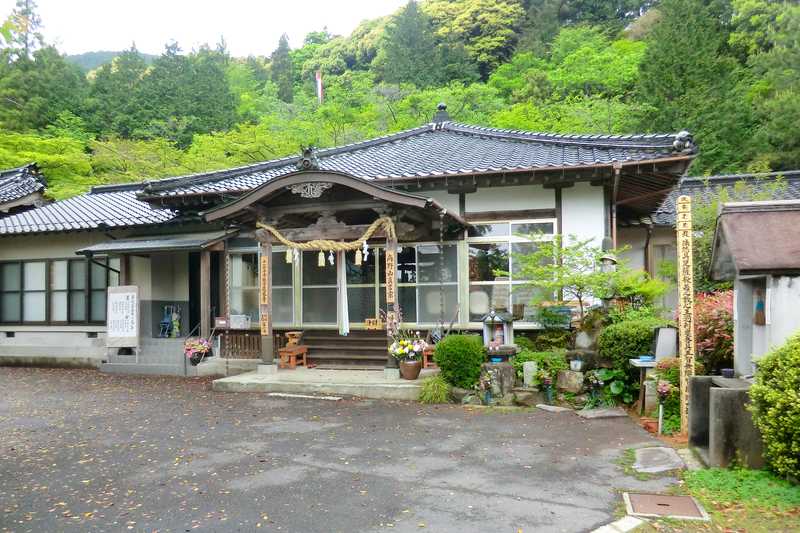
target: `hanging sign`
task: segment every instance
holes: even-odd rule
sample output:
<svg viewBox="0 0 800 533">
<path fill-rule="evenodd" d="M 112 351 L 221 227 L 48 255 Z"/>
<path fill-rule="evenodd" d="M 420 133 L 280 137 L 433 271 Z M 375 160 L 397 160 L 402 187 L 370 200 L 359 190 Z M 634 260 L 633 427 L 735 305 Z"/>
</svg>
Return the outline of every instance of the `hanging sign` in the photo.
<svg viewBox="0 0 800 533">
<path fill-rule="evenodd" d="M 139 297 L 138 286 L 117 286 L 108 288 L 107 302 L 106 347 L 139 347 Z"/>
<path fill-rule="evenodd" d="M 385 255 L 385 269 L 386 291 L 386 303 L 391 304 L 395 303 L 397 286 L 396 276 L 397 260 L 396 250 L 387 248 Z"/>
<path fill-rule="evenodd" d="M 259 303 L 262 305 L 269 305 L 269 289 L 268 285 L 269 267 L 269 258 L 267 254 L 262 254 L 260 257 L 260 268 L 259 272 L 260 282 L 260 293 Z"/>
<path fill-rule="evenodd" d="M 695 354 L 694 321 L 693 305 L 694 301 L 692 227 L 691 198 L 685 195 L 678 198 L 676 224 L 678 256 L 678 292 L 679 300 L 678 311 L 680 370 L 681 430 L 684 434 L 688 432 L 689 380 L 694 374 Z"/>
</svg>

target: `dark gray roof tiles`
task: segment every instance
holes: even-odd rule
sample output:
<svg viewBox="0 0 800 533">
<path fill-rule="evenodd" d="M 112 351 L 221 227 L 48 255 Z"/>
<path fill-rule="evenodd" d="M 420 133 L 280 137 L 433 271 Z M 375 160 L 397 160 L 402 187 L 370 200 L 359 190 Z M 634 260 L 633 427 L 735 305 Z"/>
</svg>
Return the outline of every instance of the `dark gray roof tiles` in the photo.
<svg viewBox="0 0 800 533">
<path fill-rule="evenodd" d="M 479 127 L 447 122 L 427 126 L 341 147 L 319 150 L 317 154 L 321 169 L 343 172 L 367 179 L 425 178 L 438 176 L 522 170 L 607 165 L 617 162 L 632 162 L 673 157 L 679 153 L 675 147 L 676 135 L 557 135 Z M 180 177 L 150 183 L 144 189 L 142 197 L 152 199 L 174 196 L 245 191 L 256 187 L 273 178 L 295 171 L 296 156 L 224 171 Z"/>
<path fill-rule="evenodd" d="M 13 202 L 35 193 L 43 191 L 46 185 L 44 179 L 39 172 L 35 162 L 21 167 L 5 170 L 0 170 L 0 207 L 5 203 Z"/>
<path fill-rule="evenodd" d="M 703 177 L 691 177 L 683 178 L 678 186 L 667 196 L 659 207 L 651 216 L 653 224 L 661 226 L 674 226 L 676 218 L 676 202 L 678 197 L 682 195 L 688 195 L 692 197 L 694 202 L 710 202 L 719 192 L 723 188 L 728 189 L 729 201 L 750 200 L 750 191 L 769 195 L 771 200 L 785 200 L 800 199 L 800 171 L 786 171 L 782 172 L 726 175 Z M 741 187 L 741 183 L 746 184 L 747 197 L 743 198 L 737 192 L 737 187 Z"/>
<path fill-rule="evenodd" d="M 100 193 L 90 193 L 63 200 L 7 217 L 0 219 L 0 235 L 69 231 L 97 229 L 103 227 L 126 227 L 164 223 L 175 218 L 176 212 L 165 209 L 157 209 L 145 202 L 139 201 L 136 197 L 136 190 L 123 190 Z"/>
</svg>

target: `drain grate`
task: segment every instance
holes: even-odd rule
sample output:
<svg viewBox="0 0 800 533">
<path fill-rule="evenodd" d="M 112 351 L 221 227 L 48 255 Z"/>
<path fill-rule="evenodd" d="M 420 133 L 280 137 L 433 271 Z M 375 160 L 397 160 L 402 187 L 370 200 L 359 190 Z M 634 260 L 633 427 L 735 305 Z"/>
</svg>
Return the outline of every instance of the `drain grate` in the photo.
<svg viewBox="0 0 800 533">
<path fill-rule="evenodd" d="M 679 519 L 709 521 L 708 515 L 696 500 L 690 496 L 675 496 L 655 494 L 623 493 L 628 515 L 647 517 L 665 517 Z"/>
</svg>

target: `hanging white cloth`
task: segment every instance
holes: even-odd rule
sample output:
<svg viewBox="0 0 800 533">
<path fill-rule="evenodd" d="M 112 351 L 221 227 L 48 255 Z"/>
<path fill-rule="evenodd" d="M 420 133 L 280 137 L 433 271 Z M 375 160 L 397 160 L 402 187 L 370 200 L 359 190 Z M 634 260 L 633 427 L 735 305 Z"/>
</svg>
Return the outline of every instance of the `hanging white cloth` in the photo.
<svg viewBox="0 0 800 533">
<path fill-rule="evenodd" d="M 349 333 L 349 317 L 347 291 L 346 272 L 346 251 L 337 251 L 337 271 L 339 298 L 339 334 L 346 337 Z"/>
</svg>

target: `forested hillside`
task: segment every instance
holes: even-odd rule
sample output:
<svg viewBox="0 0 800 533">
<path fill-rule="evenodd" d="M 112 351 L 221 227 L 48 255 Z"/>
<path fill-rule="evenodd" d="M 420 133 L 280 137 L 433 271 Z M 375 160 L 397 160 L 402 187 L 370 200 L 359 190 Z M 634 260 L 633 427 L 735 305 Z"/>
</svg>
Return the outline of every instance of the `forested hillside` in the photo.
<svg viewBox="0 0 800 533">
<path fill-rule="evenodd" d="M 33 0 L 21 0 L 0 29 L 0 169 L 36 160 L 51 178 L 51 193 L 58 198 L 73 195 L 95 184 L 156 178 L 245 164 L 299 152 L 299 145 L 333 146 L 416 126 L 430 120 L 437 102 L 446 102 L 453 120 L 492 126 L 564 133 L 622 133 L 691 130 L 702 151 L 692 170 L 694 174 L 755 170 L 800 168 L 800 8 L 797 3 L 756 0 L 419 0 L 382 19 L 364 21 L 350 36 L 334 36 L 323 30 L 309 33 L 300 47 L 291 49 L 285 35 L 269 57 L 231 58 L 223 42 L 189 51 L 169 42 L 161 56 L 148 63 L 134 47 L 88 73 L 66 60 L 39 32 L 40 23 Z M 325 102 L 316 102 L 315 71 L 324 73 Z"/>
</svg>

